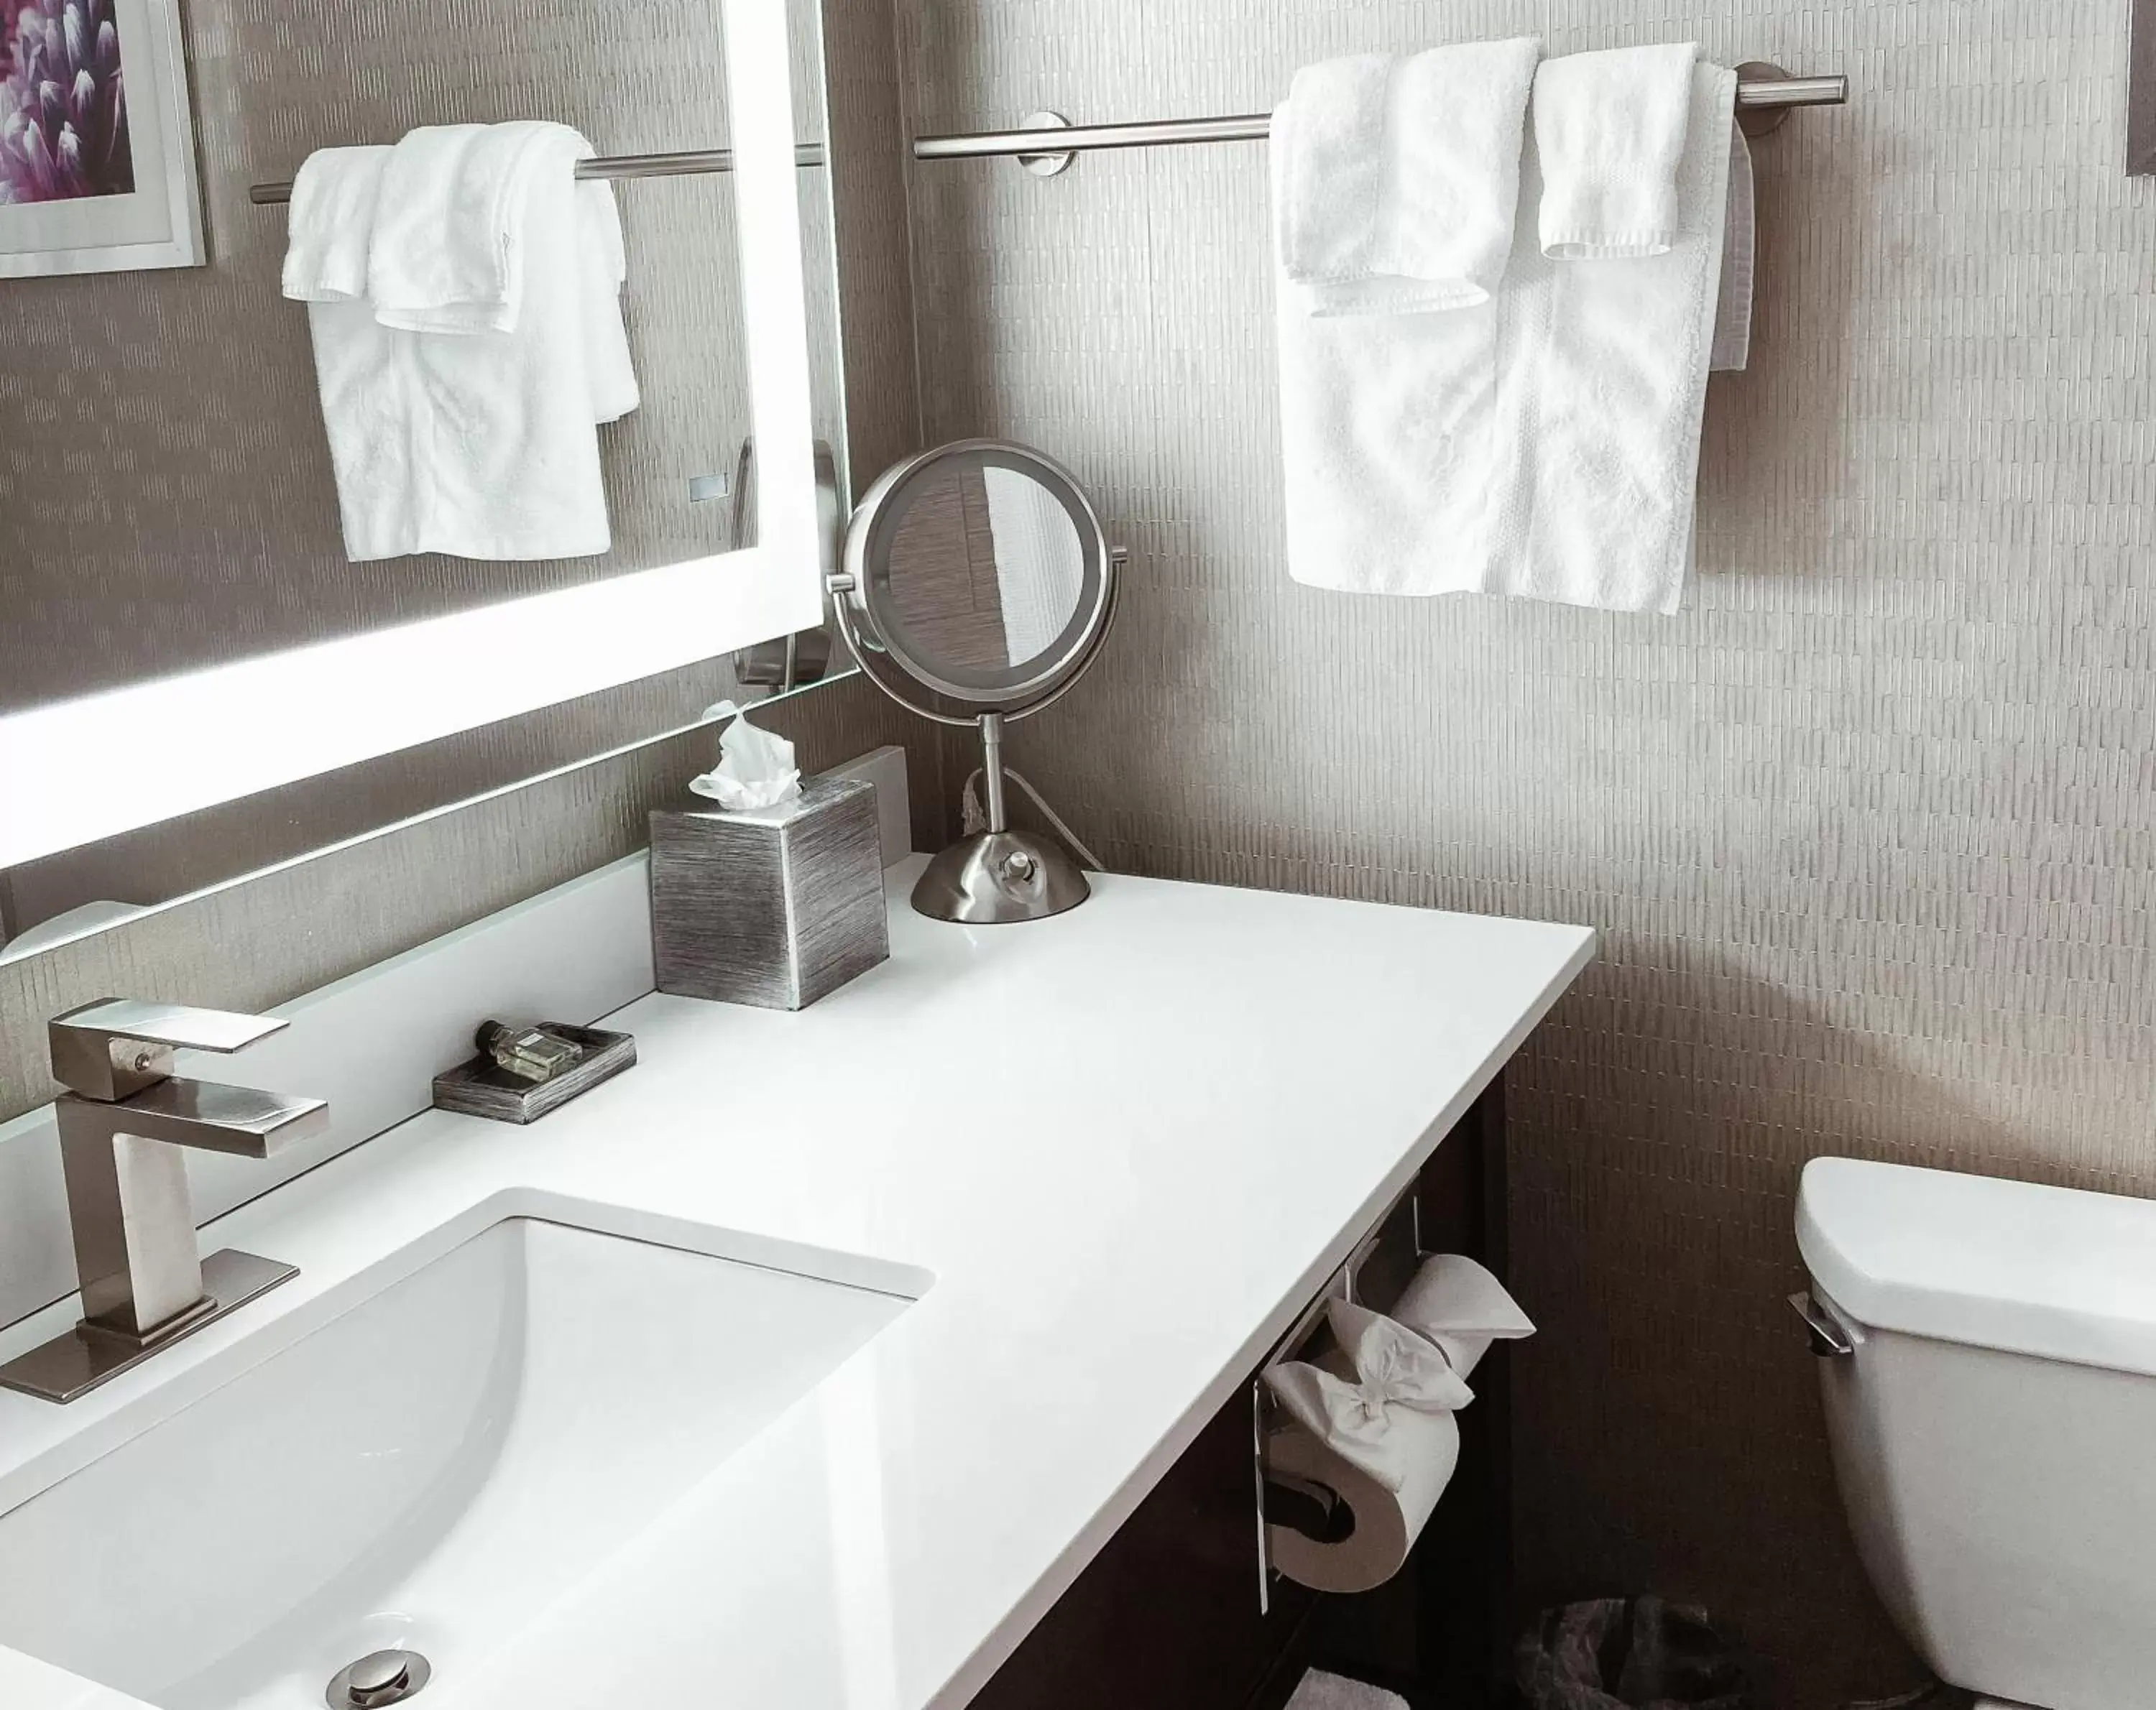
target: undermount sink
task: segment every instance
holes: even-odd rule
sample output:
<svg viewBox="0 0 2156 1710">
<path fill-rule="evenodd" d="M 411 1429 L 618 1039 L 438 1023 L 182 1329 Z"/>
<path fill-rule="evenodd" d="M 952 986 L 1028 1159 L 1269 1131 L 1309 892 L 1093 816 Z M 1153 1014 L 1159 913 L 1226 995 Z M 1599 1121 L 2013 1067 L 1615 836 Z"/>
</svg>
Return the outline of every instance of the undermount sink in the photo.
<svg viewBox="0 0 2156 1710">
<path fill-rule="evenodd" d="M 332 1675 L 370 1652 L 401 1647 L 422 1654 L 441 1684 L 452 1682 L 642 1530 L 903 1311 L 922 1280 L 895 1267 L 889 1293 L 526 1216 L 502 1217 L 0 1518 L 0 1643 L 168 1710 L 319 1710 Z"/>
</svg>

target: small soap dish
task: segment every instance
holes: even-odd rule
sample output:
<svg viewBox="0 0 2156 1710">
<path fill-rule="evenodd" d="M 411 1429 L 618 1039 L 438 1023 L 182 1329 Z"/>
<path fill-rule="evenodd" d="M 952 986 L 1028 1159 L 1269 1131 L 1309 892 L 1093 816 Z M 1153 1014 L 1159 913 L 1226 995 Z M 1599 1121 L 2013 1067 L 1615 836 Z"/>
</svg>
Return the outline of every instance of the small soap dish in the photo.
<svg viewBox="0 0 2156 1710">
<path fill-rule="evenodd" d="M 582 1047 L 585 1054 L 581 1061 L 551 1080 L 537 1083 L 511 1074 L 487 1056 L 478 1056 L 434 1078 L 433 1104 L 439 1109 L 519 1124 L 527 1124 L 633 1066 L 636 1061 L 635 1041 L 631 1035 L 552 1023 L 547 1031 Z"/>
</svg>

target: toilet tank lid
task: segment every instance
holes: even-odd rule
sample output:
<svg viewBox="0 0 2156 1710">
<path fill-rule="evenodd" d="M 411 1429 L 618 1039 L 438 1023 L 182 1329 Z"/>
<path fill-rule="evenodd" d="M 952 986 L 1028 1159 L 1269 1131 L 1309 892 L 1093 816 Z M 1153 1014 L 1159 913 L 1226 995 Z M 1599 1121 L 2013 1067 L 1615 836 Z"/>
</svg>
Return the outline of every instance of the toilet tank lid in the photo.
<svg viewBox="0 0 2156 1710">
<path fill-rule="evenodd" d="M 1815 1158 L 1804 1170 L 1796 1217 L 1799 1249 L 1814 1282 L 1835 1306 L 1861 1326 L 2156 1375 L 2156 1201 L 1846 1159 Z"/>
</svg>

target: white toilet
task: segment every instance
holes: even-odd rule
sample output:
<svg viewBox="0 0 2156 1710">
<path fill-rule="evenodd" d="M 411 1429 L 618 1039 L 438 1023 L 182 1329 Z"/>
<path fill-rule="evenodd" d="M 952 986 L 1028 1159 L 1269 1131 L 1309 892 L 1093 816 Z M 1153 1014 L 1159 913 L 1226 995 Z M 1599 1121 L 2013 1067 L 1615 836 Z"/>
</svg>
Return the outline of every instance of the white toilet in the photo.
<svg viewBox="0 0 2156 1710">
<path fill-rule="evenodd" d="M 2156 1702 L 2156 1202 L 1839 1159 L 1816 1159 L 1803 1172 L 1797 1235 L 1813 1288 L 1796 1300 L 1810 1319 L 1835 1471 L 1859 1551 L 1873 1583 L 1907 1639 L 1942 1679 L 2005 1704 L 2058 1710 L 2143 1710 Z"/>
</svg>

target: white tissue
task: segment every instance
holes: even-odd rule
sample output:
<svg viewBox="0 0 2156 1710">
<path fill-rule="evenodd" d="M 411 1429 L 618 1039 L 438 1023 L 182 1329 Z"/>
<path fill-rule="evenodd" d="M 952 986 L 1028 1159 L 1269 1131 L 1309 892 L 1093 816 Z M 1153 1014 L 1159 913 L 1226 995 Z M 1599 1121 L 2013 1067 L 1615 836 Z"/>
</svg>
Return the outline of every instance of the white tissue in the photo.
<svg viewBox="0 0 2156 1710">
<path fill-rule="evenodd" d="M 689 786 L 695 793 L 716 801 L 723 810 L 739 811 L 768 808 L 793 799 L 801 793 L 793 745 L 788 740 L 750 724 L 744 711 L 728 700 L 706 709 L 706 717 L 733 715 L 733 721 L 721 735 L 721 763 L 711 771 L 692 779 Z"/>
</svg>

